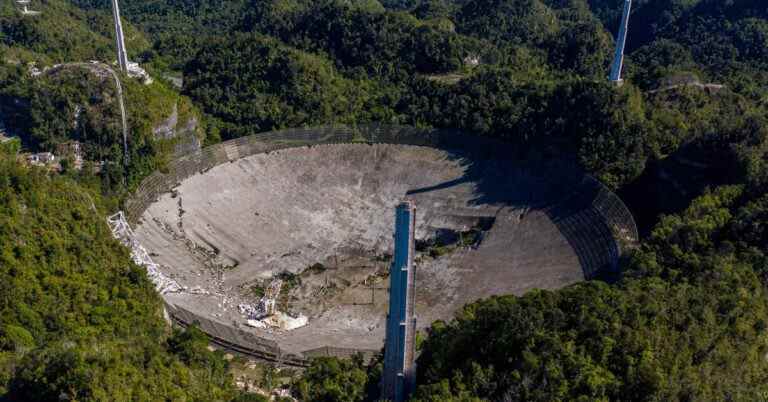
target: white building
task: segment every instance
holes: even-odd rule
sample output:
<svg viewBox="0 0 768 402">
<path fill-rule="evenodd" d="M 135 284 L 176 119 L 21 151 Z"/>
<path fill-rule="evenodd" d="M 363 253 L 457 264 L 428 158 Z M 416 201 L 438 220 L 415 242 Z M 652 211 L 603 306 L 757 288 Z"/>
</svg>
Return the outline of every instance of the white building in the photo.
<svg viewBox="0 0 768 402">
<path fill-rule="evenodd" d="M 50 152 L 43 152 L 39 153 L 30 154 L 27 156 L 27 160 L 31 165 L 42 166 L 51 164 L 55 162 L 55 155 Z"/>
</svg>

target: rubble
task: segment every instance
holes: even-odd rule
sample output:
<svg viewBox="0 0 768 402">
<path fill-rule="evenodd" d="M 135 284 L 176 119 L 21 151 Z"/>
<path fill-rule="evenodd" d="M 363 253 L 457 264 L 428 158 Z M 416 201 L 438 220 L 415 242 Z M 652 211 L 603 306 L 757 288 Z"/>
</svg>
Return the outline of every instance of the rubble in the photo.
<svg viewBox="0 0 768 402">
<path fill-rule="evenodd" d="M 106 219 L 114 237 L 131 249 L 131 257 L 136 264 L 144 267 L 147 271 L 148 276 L 155 286 L 156 290 L 161 294 L 179 292 L 184 289 L 174 280 L 169 278 L 162 273 L 158 265 L 153 262 L 145 248 L 141 245 L 135 237 L 133 232 L 126 220 L 123 212 L 120 211 Z"/>
<path fill-rule="evenodd" d="M 248 318 L 246 322 L 247 325 L 256 328 L 276 328 L 286 330 L 291 330 L 302 327 L 308 324 L 308 318 L 302 314 L 295 317 L 276 310 L 276 300 L 280 293 L 283 282 L 281 279 L 275 278 L 265 290 L 265 294 L 261 298 L 256 306 L 248 304 L 239 304 L 238 309 L 240 313 Z"/>
<path fill-rule="evenodd" d="M 388 294 L 386 283 L 374 280 L 386 269 L 392 253 L 391 207 L 406 195 L 423 208 L 416 229 L 416 239 L 444 238 L 447 232 L 458 239 L 425 250 L 419 266 L 417 309 L 420 324 L 448 318 L 468 302 L 497 294 L 520 294 L 532 288 L 557 288 L 583 280 L 592 265 L 582 264 L 583 255 L 609 259 L 612 238 L 598 239 L 583 229 L 618 222 L 618 227 L 631 229 L 631 218 L 610 220 L 595 212 L 607 210 L 581 198 L 596 194 L 594 183 L 576 172 L 503 159 L 494 159 L 495 151 L 482 147 L 467 153 L 420 146 L 388 144 L 338 144 L 280 149 L 263 154 L 253 149 L 280 147 L 280 139 L 263 143 L 257 137 L 253 142 L 224 144 L 207 150 L 212 159 L 180 159 L 172 174 L 162 175 L 136 197 L 135 217 L 143 222 L 135 229 L 143 244 L 154 250 L 166 273 L 190 288 L 198 284 L 223 296 L 171 295 L 165 299 L 203 318 L 224 312 L 214 323 L 274 342 L 286 353 L 301 353 L 327 347 L 362 350 L 379 350 L 383 342 Z M 275 306 L 286 314 L 266 319 L 258 316 L 260 298 L 275 276 L 284 280 Z M 477 239 L 463 240 L 461 234 L 483 222 L 492 222 Z M 225 295 L 233 299 L 228 313 L 217 305 Z M 344 135 L 323 137 L 323 141 L 339 141 L 349 138 Z M 285 330 L 304 324 L 304 319 L 287 313 L 305 314 L 309 322 L 299 329 Z M 563 221 L 563 210 L 576 218 Z M 179 214 L 179 199 L 183 199 L 183 214 Z M 584 239 L 574 237 L 586 232 Z"/>
<path fill-rule="evenodd" d="M 308 318 L 303 315 L 298 315 L 297 317 L 293 317 L 285 313 L 281 312 L 276 312 L 276 313 L 264 319 L 263 322 L 268 326 L 290 331 L 307 325 L 308 323 Z"/>
<path fill-rule="evenodd" d="M 246 325 L 256 328 L 265 328 L 268 326 L 262 321 L 250 319 L 249 318 L 246 322 Z"/>
</svg>

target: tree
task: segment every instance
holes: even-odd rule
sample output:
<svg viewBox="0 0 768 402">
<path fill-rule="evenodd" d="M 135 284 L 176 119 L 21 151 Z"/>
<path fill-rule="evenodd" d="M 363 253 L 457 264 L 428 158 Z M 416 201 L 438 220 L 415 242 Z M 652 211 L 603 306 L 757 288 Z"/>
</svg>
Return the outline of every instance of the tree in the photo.
<svg viewBox="0 0 768 402">
<path fill-rule="evenodd" d="M 381 373 L 381 357 L 367 365 L 360 354 L 351 358 L 343 359 L 332 357 L 322 357 L 313 359 L 310 366 L 302 377 L 292 387 L 296 395 L 303 400 L 312 401 L 345 401 L 350 402 L 368 400 L 375 400 Z"/>
</svg>

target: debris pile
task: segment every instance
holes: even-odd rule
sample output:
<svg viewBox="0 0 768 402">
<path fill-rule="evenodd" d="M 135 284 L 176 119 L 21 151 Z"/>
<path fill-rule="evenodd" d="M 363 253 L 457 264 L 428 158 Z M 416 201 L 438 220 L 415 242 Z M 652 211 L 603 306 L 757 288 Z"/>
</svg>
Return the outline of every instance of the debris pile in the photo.
<svg viewBox="0 0 768 402">
<path fill-rule="evenodd" d="M 132 230 L 128 224 L 122 210 L 106 219 L 114 237 L 131 249 L 131 256 L 134 262 L 138 265 L 144 267 L 147 271 L 148 276 L 155 286 L 156 290 L 161 294 L 179 292 L 183 289 L 176 281 L 165 276 L 160 270 L 158 265 L 154 263 L 145 248 L 136 239 Z"/>
<path fill-rule="evenodd" d="M 276 301 L 282 288 L 283 281 L 275 277 L 265 290 L 264 296 L 261 297 L 257 305 L 243 304 L 239 304 L 238 308 L 241 314 L 247 317 L 246 325 L 256 328 L 277 328 L 287 330 L 292 330 L 307 325 L 308 321 L 307 317 L 303 315 L 293 317 L 276 309 Z"/>
</svg>

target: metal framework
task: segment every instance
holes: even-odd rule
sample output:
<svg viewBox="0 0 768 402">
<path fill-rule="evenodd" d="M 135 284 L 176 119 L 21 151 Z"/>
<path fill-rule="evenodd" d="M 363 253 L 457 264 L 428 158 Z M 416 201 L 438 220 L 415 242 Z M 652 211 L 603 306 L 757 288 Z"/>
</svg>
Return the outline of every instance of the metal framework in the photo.
<svg viewBox="0 0 768 402">
<path fill-rule="evenodd" d="M 255 306 L 247 304 L 240 304 L 238 307 L 241 314 L 247 315 L 249 319 L 259 320 L 277 313 L 276 304 L 277 298 L 279 297 L 283 282 L 281 279 L 274 278 L 270 283 L 265 290 L 265 294 L 261 297 L 259 301 Z"/>
<path fill-rule="evenodd" d="M 412 202 L 406 201 L 397 206 L 395 222 L 394 257 L 390 270 L 390 287 L 389 310 L 387 321 L 385 345 L 384 368 L 382 379 L 382 397 L 395 402 L 405 401 L 413 389 L 415 382 L 415 369 L 414 365 L 416 318 L 414 309 L 415 287 L 414 257 L 415 249 L 415 208 Z"/>
<path fill-rule="evenodd" d="M 631 12 L 632 0 L 625 0 L 622 18 L 616 42 L 616 47 L 614 59 L 610 74 L 610 81 L 620 85 L 622 82 L 621 74 L 624 60 L 624 51 L 626 43 L 628 25 L 630 13 Z"/>
<path fill-rule="evenodd" d="M 117 60 L 120 68 L 123 73 L 128 73 L 128 61 L 124 38 L 123 30 L 120 15 L 118 0 L 112 0 L 113 18 L 114 18 L 115 34 L 117 53 Z"/>
<path fill-rule="evenodd" d="M 165 276 L 160 270 L 158 265 L 153 262 L 149 254 L 143 246 L 139 243 L 125 218 L 124 212 L 120 211 L 115 214 L 107 218 L 107 222 L 112 232 L 113 237 L 120 241 L 131 250 L 131 257 L 136 264 L 145 268 L 149 278 L 153 283 L 157 291 L 161 294 L 177 292 L 184 290 L 176 281 Z"/>
<path fill-rule="evenodd" d="M 504 144 L 487 138 L 472 136 L 459 130 L 438 130 L 422 129 L 409 126 L 371 124 L 359 126 L 324 126 L 308 128 L 297 128 L 261 133 L 220 143 L 172 160 L 164 172 L 157 171 L 144 179 L 135 193 L 126 203 L 123 224 L 138 222 L 147 207 L 184 180 L 214 167 L 246 156 L 289 148 L 327 144 L 356 143 L 380 143 L 424 146 L 465 151 L 486 155 L 490 158 L 515 160 L 515 154 L 508 151 Z M 606 264 L 614 268 L 621 253 L 635 244 L 638 238 L 637 228 L 630 212 L 621 200 L 598 181 L 570 169 L 549 169 L 554 172 L 570 173 L 549 175 L 548 179 L 558 184 L 559 201 L 552 204 L 538 206 L 550 214 L 558 227 L 576 251 L 587 277 Z M 304 352 L 302 356 L 284 354 L 274 341 L 261 338 L 251 333 L 188 311 L 179 306 L 167 305 L 170 318 L 181 325 L 199 324 L 201 329 L 208 334 L 212 342 L 240 353 L 299 366 L 307 365 L 307 357 L 317 355 L 349 356 L 357 350 L 329 347 Z M 368 355 L 378 351 L 362 350 Z"/>
</svg>

